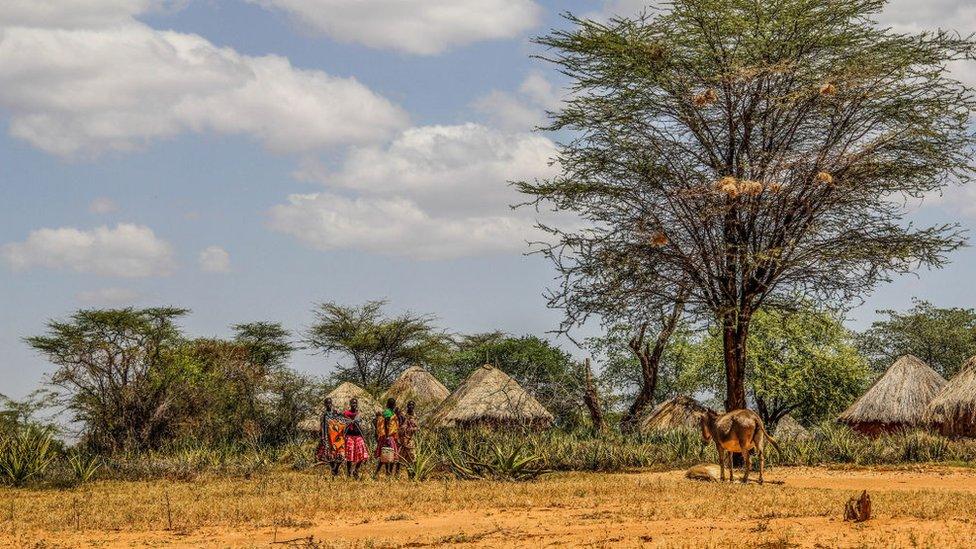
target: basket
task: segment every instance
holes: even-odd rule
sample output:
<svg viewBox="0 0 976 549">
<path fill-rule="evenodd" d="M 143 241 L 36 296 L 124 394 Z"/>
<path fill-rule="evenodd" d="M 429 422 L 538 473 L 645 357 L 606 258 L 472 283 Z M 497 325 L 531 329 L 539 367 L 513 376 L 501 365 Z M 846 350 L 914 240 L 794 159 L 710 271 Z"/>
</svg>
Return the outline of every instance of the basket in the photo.
<svg viewBox="0 0 976 549">
<path fill-rule="evenodd" d="M 396 460 L 395 452 L 394 448 L 390 447 L 383 447 L 380 452 L 379 462 L 384 463 L 394 463 Z"/>
</svg>

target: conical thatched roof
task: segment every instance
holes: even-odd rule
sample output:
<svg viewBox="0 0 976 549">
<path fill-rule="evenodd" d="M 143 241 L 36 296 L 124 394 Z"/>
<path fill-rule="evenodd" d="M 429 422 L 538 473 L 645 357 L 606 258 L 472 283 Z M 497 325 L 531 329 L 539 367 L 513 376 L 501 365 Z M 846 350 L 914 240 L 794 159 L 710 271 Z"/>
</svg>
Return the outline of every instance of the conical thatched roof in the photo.
<svg viewBox="0 0 976 549">
<path fill-rule="evenodd" d="M 553 417 L 532 395 L 527 392 L 514 380 L 499 369 L 486 364 L 473 372 L 456 390 L 433 411 L 426 422 L 429 427 L 449 427 L 479 424 L 490 425 L 512 423 L 546 426 L 552 423 Z"/>
<path fill-rule="evenodd" d="M 788 414 L 779 419 L 773 434 L 775 438 L 788 439 L 806 439 L 811 438 L 811 433 L 792 416 Z"/>
<path fill-rule="evenodd" d="M 976 436 L 976 357 L 972 357 L 964 364 L 960 370 L 942 389 L 931 401 L 925 414 L 925 422 L 931 425 L 945 435 L 950 436 Z"/>
<path fill-rule="evenodd" d="M 699 429 L 701 425 L 701 419 L 709 409 L 690 397 L 686 396 L 679 396 L 658 404 L 639 424 L 639 431 L 644 432 L 680 429 Z"/>
<path fill-rule="evenodd" d="M 368 422 L 377 411 L 382 411 L 382 406 L 367 392 L 356 384 L 349 382 L 343 382 L 325 397 L 331 398 L 336 409 L 343 410 L 347 409 L 351 398 L 358 398 L 360 417 L 365 418 Z M 322 406 L 318 405 L 313 414 L 299 423 L 298 428 L 304 431 L 318 432 L 320 428 L 319 422 L 323 412 Z"/>
<path fill-rule="evenodd" d="M 395 398 L 398 404 L 402 409 L 410 399 L 415 402 L 419 415 L 430 412 L 450 395 L 450 391 L 428 371 L 418 366 L 412 366 L 403 372 L 395 382 L 391 385 L 382 398 L 383 403 L 389 398 Z"/>
<path fill-rule="evenodd" d="M 946 383 L 944 379 L 920 359 L 912 355 L 906 355 L 901 357 L 859 398 L 845 411 L 839 416 L 838 420 L 865 434 L 873 434 L 916 426 L 922 423 L 927 406 Z"/>
</svg>

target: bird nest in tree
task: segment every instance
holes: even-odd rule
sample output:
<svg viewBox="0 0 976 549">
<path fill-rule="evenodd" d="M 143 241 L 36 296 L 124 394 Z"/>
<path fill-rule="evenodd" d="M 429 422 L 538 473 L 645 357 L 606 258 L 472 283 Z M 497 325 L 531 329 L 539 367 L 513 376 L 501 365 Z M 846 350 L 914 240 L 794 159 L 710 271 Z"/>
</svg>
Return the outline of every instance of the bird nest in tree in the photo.
<svg viewBox="0 0 976 549">
<path fill-rule="evenodd" d="M 717 93 L 714 89 L 710 88 L 693 96 L 693 104 L 699 108 L 707 107 L 715 103 L 719 97 Z"/>
</svg>

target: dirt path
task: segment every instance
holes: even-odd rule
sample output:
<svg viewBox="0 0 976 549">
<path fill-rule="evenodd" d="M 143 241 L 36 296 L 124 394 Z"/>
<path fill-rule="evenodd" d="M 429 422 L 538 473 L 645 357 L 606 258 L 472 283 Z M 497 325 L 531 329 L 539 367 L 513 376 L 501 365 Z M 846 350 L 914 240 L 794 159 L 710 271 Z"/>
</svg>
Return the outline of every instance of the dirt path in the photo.
<svg viewBox="0 0 976 549">
<path fill-rule="evenodd" d="M 457 508 L 440 512 L 414 513 L 407 502 L 400 513 L 373 516 L 351 515 L 348 520 L 332 520 L 324 515 L 298 527 L 263 528 L 203 527 L 188 532 L 144 531 L 23 532 L 14 540 L 18 545 L 33 547 L 307 547 L 715 547 L 976 547 L 976 470 L 939 468 L 885 471 L 849 471 L 812 468 L 781 468 L 769 473 L 767 478 L 783 484 L 752 485 L 703 483 L 684 479 L 682 471 L 612 475 L 569 475 L 544 482 L 552 483 L 553 493 L 578 484 L 581 489 L 594 490 L 594 482 L 606 485 L 615 492 L 591 498 L 541 497 L 537 505 L 513 507 Z M 862 489 L 869 490 L 875 502 L 876 518 L 862 525 L 841 521 L 844 500 Z"/>
</svg>

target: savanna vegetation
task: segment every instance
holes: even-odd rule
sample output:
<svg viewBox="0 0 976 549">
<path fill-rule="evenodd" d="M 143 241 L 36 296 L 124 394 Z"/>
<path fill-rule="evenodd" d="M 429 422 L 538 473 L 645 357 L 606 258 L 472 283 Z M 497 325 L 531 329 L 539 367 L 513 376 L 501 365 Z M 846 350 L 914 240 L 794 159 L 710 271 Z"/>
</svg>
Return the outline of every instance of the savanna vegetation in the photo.
<svg viewBox="0 0 976 549">
<path fill-rule="evenodd" d="M 833 421 L 897 357 L 911 352 L 948 377 L 976 350 L 976 311 L 918 301 L 909 311 L 879 311 L 880 319 L 859 334 L 846 327 L 846 308 L 895 275 L 944 265 L 966 237 L 956 225 L 919 226 L 905 221 L 908 201 L 945 191 L 972 178 L 976 95 L 948 71 L 952 63 L 976 54 L 974 40 L 946 32 L 901 35 L 873 22 L 884 0 L 675 0 L 663 11 L 600 22 L 567 15 L 567 25 L 537 39 L 544 58 L 566 77 L 570 93 L 547 129 L 562 137 L 552 179 L 516 183 L 528 205 L 560 212 L 535 250 L 550 260 L 559 276 L 547 302 L 565 315 L 553 339 L 503 330 L 457 334 L 427 313 L 391 312 L 385 301 L 316 304 L 308 328 L 296 333 L 275 322 L 234 323 L 226 337 L 191 336 L 179 324 L 190 311 L 174 307 L 85 310 L 49 322 L 45 331 L 24 340 L 54 367 L 44 389 L 21 401 L 5 400 L 0 417 L 0 481 L 15 487 L 44 487 L 83 490 L 92 479 L 126 492 L 124 481 L 199 480 L 206 491 L 244 490 L 248 505 L 234 509 L 199 505 L 183 486 L 176 522 L 200 527 L 261 520 L 257 492 L 286 491 L 289 521 L 308 520 L 311 505 L 377 512 L 357 494 L 309 496 L 312 487 L 332 486 L 313 462 L 314 439 L 298 425 L 317 411 L 325 394 L 341 382 L 355 382 L 376 398 L 411 365 L 421 364 L 451 390 L 487 361 L 509 375 L 554 415 L 552 429 L 421 429 L 414 459 L 386 495 L 412 490 L 419 506 L 470 505 L 464 482 L 498 493 L 497 480 L 516 487 L 499 496 L 515 508 L 543 495 L 528 481 L 554 474 L 553 491 L 605 499 L 601 490 L 558 484 L 584 470 L 614 486 L 635 487 L 608 473 L 650 468 L 671 469 L 716 459 L 695 429 L 644 431 L 639 423 L 657 403 L 686 394 L 717 408 L 755 408 L 771 432 L 788 414 L 809 430 L 808 436 L 782 437 L 781 451 L 768 454 L 770 466 L 960 464 L 976 462 L 976 442 L 911 429 L 867 438 Z M 164 490 L 166 514 L 151 514 L 142 499 L 122 518 L 69 515 L 41 497 L 27 503 L 65 522 L 108 528 L 174 522 L 169 493 Z M 296 350 L 321 355 L 319 376 L 296 372 L 289 363 Z M 663 505 L 650 515 L 679 518 L 681 508 Z M 673 504 L 660 481 L 646 492 Z M 576 330 L 597 328 L 601 334 L 576 343 Z M 818 499 L 795 505 L 824 516 Z M 111 500 L 100 485 L 89 493 Z"/>
</svg>

